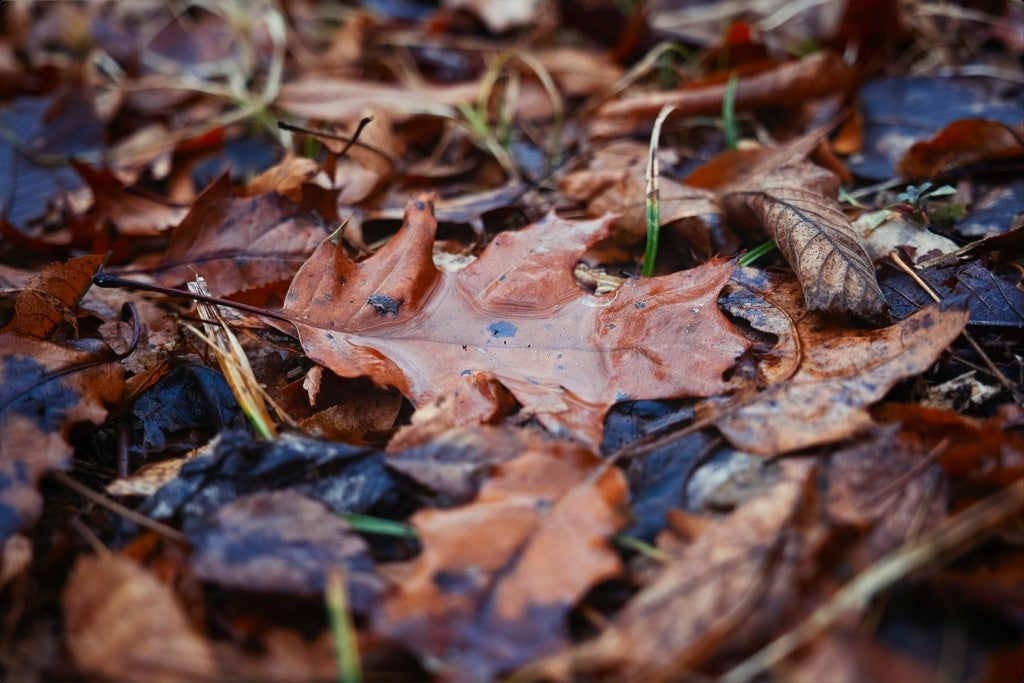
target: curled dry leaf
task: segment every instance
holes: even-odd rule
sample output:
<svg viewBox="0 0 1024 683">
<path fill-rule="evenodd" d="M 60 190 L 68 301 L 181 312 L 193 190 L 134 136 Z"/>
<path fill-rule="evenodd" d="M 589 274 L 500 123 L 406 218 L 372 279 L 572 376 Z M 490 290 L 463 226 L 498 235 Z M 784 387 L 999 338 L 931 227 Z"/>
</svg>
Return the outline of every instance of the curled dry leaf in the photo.
<svg viewBox="0 0 1024 683">
<path fill-rule="evenodd" d="M 77 348 L 3 332 L 0 336 L 0 493 L 0 543 L 18 530 L 35 521 L 41 510 L 41 499 L 35 490 L 37 482 L 48 470 L 65 468 L 73 450 L 68 440 L 73 426 L 81 422 L 102 423 L 107 415 L 106 405 L 118 400 L 123 390 L 123 371 L 105 345 L 80 343 Z M 99 364 L 91 364 L 105 357 L 112 361 Z"/>
<path fill-rule="evenodd" d="M 71 259 L 64 263 L 52 263 L 28 281 L 15 300 L 15 313 L 10 323 L 2 330 L 37 339 L 48 339 L 64 322 L 77 326 L 75 310 L 91 285 L 91 280 L 103 261 L 103 256 L 85 256 Z"/>
<path fill-rule="evenodd" d="M 197 273 L 205 278 L 211 292 L 217 296 L 225 296 L 275 283 L 288 282 L 324 235 L 323 228 L 299 214 L 295 205 L 286 199 L 275 194 L 252 197 L 234 197 L 230 181 L 226 174 L 216 181 L 200 195 L 181 224 L 172 232 L 164 258 L 155 276 L 165 285 L 174 286 L 194 278 Z"/>
<path fill-rule="evenodd" d="M 965 166 L 1006 159 L 1024 157 L 1024 124 L 1012 126 L 1000 122 L 981 119 L 960 119 L 949 124 L 929 140 L 917 142 L 904 153 L 897 166 L 897 173 L 908 178 L 928 178 Z"/>
<path fill-rule="evenodd" d="M 630 280 L 611 295 L 595 296 L 582 291 L 573 278 L 573 269 L 582 251 L 608 234 L 610 219 L 568 222 L 552 215 L 531 227 L 498 235 L 475 262 L 456 273 L 437 270 L 432 261 L 432 247 L 437 223 L 429 200 L 411 201 L 402 230 L 383 248 L 364 262 L 352 262 L 332 241 L 325 241 L 297 274 L 287 295 L 284 311 L 294 323 L 307 356 L 341 376 L 368 376 L 378 383 L 393 385 L 420 406 L 457 387 L 463 376 L 487 371 L 507 387 L 520 404 L 553 430 L 571 433 L 596 447 L 601 441 L 604 415 L 617 400 L 716 395 L 731 388 L 722 375 L 749 344 L 730 325 L 716 306 L 717 295 L 733 269 L 732 263 L 717 259 L 694 269 L 665 276 Z"/>
<path fill-rule="evenodd" d="M 842 439 L 874 423 L 865 408 L 880 399 L 896 382 L 926 370 L 962 331 L 967 321 L 967 310 L 944 310 L 936 306 L 921 310 L 895 325 L 877 330 L 850 329 L 836 326 L 820 315 L 808 314 L 799 317 L 800 305 L 791 282 L 786 289 L 791 292 L 788 304 L 781 294 L 785 278 L 761 274 L 761 281 L 749 283 L 764 294 L 769 301 L 789 309 L 790 317 L 797 320 L 796 331 L 801 351 L 798 367 L 791 377 L 770 386 L 717 419 L 716 425 L 735 447 L 762 455 L 773 455 Z"/>
<path fill-rule="evenodd" d="M 412 566 L 412 573 L 385 598 L 374 618 L 375 629 L 412 649 L 422 657 L 441 663 L 456 680 L 488 680 L 538 655 L 552 651 L 566 639 L 566 614 L 591 586 L 620 572 L 619 557 L 606 541 L 626 521 L 619 508 L 626 503 L 627 491 L 623 474 L 613 467 L 595 477 L 598 459 L 577 445 L 552 443 L 531 450 L 499 466 L 471 504 L 451 510 L 425 509 L 411 519 L 419 531 L 424 550 Z"/>
<path fill-rule="evenodd" d="M 837 201 L 839 182 L 835 175 L 808 162 L 801 162 L 780 167 L 767 175 L 724 190 L 721 197 L 723 212 L 728 219 L 741 224 L 761 224 L 777 244 L 799 279 L 810 310 L 850 315 L 873 322 L 885 321 L 887 304 L 880 288 L 872 265 L 845 215 L 841 212 Z"/>
<path fill-rule="evenodd" d="M 108 554 L 104 557 L 83 557 L 79 559 L 64 590 L 62 601 L 68 647 L 78 667 L 90 675 L 108 680 L 148 682 L 211 680 L 217 677 L 217 666 L 209 644 L 190 624 L 184 610 L 168 587 L 147 570 L 128 558 Z"/>
</svg>

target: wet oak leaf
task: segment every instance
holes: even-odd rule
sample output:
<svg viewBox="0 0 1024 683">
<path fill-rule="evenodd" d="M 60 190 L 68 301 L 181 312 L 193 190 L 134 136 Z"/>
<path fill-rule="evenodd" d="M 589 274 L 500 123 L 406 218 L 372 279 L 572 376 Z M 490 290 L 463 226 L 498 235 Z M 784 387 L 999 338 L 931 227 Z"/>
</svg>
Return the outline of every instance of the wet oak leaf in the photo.
<svg viewBox="0 0 1024 683">
<path fill-rule="evenodd" d="M 885 321 L 887 306 L 872 265 L 846 216 L 841 212 L 837 201 L 839 182 L 835 175 L 809 162 L 800 162 L 783 166 L 761 177 L 744 181 L 741 185 L 724 190 L 721 197 L 723 213 L 729 220 L 742 224 L 761 224 L 774 241 L 795 272 L 802 286 L 806 302 L 811 310 L 848 315 L 874 322 Z"/>
<path fill-rule="evenodd" d="M 78 560 L 63 592 L 62 605 L 68 647 L 77 666 L 92 676 L 108 680 L 145 682 L 211 680 L 217 677 L 217 665 L 209 643 L 190 623 L 185 611 L 170 589 L 151 572 L 125 556 L 107 555 L 98 557 L 83 556 Z"/>
<path fill-rule="evenodd" d="M 735 447 L 760 455 L 774 455 L 843 439 L 874 424 L 867 409 L 899 381 L 925 371 L 962 331 L 967 321 L 967 310 L 944 310 L 936 306 L 920 310 L 899 323 L 881 329 L 869 330 L 837 326 L 821 315 L 801 313 L 802 306 L 792 282 L 781 276 L 765 276 L 761 281 L 751 283 L 754 289 L 762 288 L 767 300 L 783 309 L 795 323 L 799 365 L 786 380 L 776 382 L 737 407 L 730 409 L 716 421 L 718 428 Z M 793 345 L 792 334 L 782 340 L 790 349 Z M 782 294 L 789 291 L 788 301 Z"/>
<path fill-rule="evenodd" d="M 456 680 L 487 680 L 538 655 L 550 652 L 566 640 L 566 615 L 590 587 L 620 572 L 620 561 L 607 539 L 626 523 L 622 510 L 628 496 L 624 475 L 613 467 L 595 477 L 598 459 L 578 445 L 564 442 L 539 445 L 500 465 L 469 505 L 449 510 L 426 509 L 411 518 L 419 532 L 424 552 L 412 563 L 412 571 L 381 603 L 373 621 L 375 630 L 409 647 L 422 657 L 439 661 Z"/>
<path fill-rule="evenodd" d="M 612 295 L 594 296 L 581 290 L 572 273 L 582 251 L 607 235 L 611 218 L 574 222 L 551 215 L 531 227 L 498 235 L 475 262 L 456 273 L 438 271 L 431 259 L 437 223 L 429 200 L 411 201 L 403 227 L 387 245 L 365 261 L 354 263 L 330 240 L 321 244 L 293 280 L 283 311 L 294 323 L 307 356 L 343 377 L 368 376 L 378 383 L 393 385 L 420 406 L 457 387 L 462 376 L 485 371 L 499 380 L 526 409 L 556 433 L 569 433 L 595 446 L 601 442 L 603 415 L 619 400 L 716 395 L 731 388 L 722 376 L 749 344 L 731 326 L 716 306 L 717 295 L 733 270 L 732 262 L 717 259 L 691 270 L 658 277 L 628 280 Z"/>
<path fill-rule="evenodd" d="M 154 276 L 165 286 L 175 286 L 194 278 L 196 273 L 204 277 L 211 292 L 216 296 L 225 296 L 290 280 L 306 258 L 325 235 L 322 227 L 302 214 L 298 206 L 275 193 L 251 197 L 235 197 L 229 178 L 226 174 L 216 181 L 201 194 L 183 220 L 172 232 L 163 261 Z"/>
<path fill-rule="evenodd" d="M 91 285 L 92 278 L 103 262 L 103 257 L 94 255 L 70 259 L 66 262 L 50 264 L 28 281 L 16 298 L 14 318 L 2 331 L 39 339 L 46 339 L 51 337 L 61 325 L 67 322 L 76 325 L 75 309 Z"/>
<path fill-rule="evenodd" d="M 73 425 L 85 422 L 100 425 L 107 417 L 107 405 L 118 401 L 123 389 L 123 370 L 117 362 L 88 365 L 110 351 L 104 344 L 80 342 L 75 346 L 58 344 L 9 333 L 0 333 L 0 542 L 18 530 L 34 522 L 41 510 L 42 501 L 35 488 L 40 478 L 49 470 L 65 468 L 73 451 L 68 441 Z M 82 365 L 82 370 L 64 371 Z"/>
<path fill-rule="evenodd" d="M 897 173 L 908 178 L 929 178 L 961 167 L 1001 160 L 1024 157 L 1024 125 L 1009 125 L 996 121 L 981 119 L 961 119 L 948 124 L 932 138 L 914 143 L 904 154 L 897 165 Z"/>
<path fill-rule="evenodd" d="M 90 165 L 71 160 L 71 164 L 93 192 L 94 202 L 88 213 L 98 231 L 109 221 L 115 225 L 120 234 L 138 237 L 150 237 L 164 234 L 169 229 L 178 224 L 187 213 L 187 207 L 152 196 L 126 186 L 108 169 L 93 169 Z"/>
</svg>

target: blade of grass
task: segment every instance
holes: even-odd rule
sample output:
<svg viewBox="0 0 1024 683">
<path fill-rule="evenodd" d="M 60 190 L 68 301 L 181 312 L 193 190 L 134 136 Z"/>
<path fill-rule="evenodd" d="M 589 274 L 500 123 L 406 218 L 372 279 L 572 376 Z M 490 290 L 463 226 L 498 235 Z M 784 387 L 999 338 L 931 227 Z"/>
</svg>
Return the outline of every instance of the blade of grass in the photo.
<svg viewBox="0 0 1024 683">
<path fill-rule="evenodd" d="M 763 256 L 769 253 L 776 248 L 775 242 L 769 240 L 752 249 L 738 259 L 738 265 L 745 267 L 751 265 Z"/>
<path fill-rule="evenodd" d="M 356 513 L 341 513 L 340 515 L 351 527 L 354 531 L 403 538 L 411 538 L 415 539 L 419 537 L 416 528 L 408 524 L 373 516 Z"/>
<path fill-rule="evenodd" d="M 738 74 L 734 73 L 730 75 L 723 98 L 722 116 L 723 126 L 727 147 L 730 150 L 736 150 L 738 146 L 738 130 L 735 112 L 735 103 L 737 88 L 739 80 Z"/>
<path fill-rule="evenodd" d="M 656 152 L 659 142 L 662 125 L 669 114 L 675 109 L 675 105 L 666 105 L 659 113 L 653 128 L 649 148 L 648 163 L 646 173 L 646 222 L 647 231 L 644 260 L 641 274 L 646 277 L 653 275 L 660 234 L 660 196 L 658 180 L 659 174 L 659 166 Z"/>
<path fill-rule="evenodd" d="M 337 665 L 337 683 L 362 683 L 363 678 L 361 668 L 357 642 L 349 608 L 343 570 L 340 566 L 335 566 L 328 571 L 326 579 L 325 602 L 330 624 Z"/>
</svg>

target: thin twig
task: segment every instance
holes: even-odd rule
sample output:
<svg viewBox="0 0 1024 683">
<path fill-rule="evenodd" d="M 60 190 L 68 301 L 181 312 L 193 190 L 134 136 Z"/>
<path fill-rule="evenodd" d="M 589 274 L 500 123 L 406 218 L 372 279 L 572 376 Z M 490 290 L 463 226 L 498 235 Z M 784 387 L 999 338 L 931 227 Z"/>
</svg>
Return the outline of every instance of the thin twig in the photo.
<svg viewBox="0 0 1024 683">
<path fill-rule="evenodd" d="M 1005 376 L 967 330 L 963 329 L 962 335 L 986 365 L 990 374 L 1005 387 L 1018 403 L 1024 402 L 1024 398 L 1013 383 Z M 942 299 L 938 295 L 911 267 L 902 260 L 898 252 L 894 250 L 889 253 L 890 259 L 902 270 L 907 274 L 937 303 L 941 303 Z"/>
<path fill-rule="evenodd" d="M 172 540 L 182 542 L 188 542 L 185 534 L 171 527 L 152 519 L 113 500 L 75 480 L 62 471 L 54 471 L 49 474 L 53 479 L 87 499 L 141 526 L 156 532 Z"/>
</svg>

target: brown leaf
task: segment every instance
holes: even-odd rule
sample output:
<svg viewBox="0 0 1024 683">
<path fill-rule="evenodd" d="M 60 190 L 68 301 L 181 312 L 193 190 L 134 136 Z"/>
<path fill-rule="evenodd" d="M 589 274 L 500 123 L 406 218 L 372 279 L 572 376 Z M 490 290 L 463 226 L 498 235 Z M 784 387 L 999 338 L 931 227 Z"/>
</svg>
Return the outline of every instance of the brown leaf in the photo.
<svg viewBox="0 0 1024 683">
<path fill-rule="evenodd" d="M 73 450 L 68 441 L 73 426 L 82 422 L 101 424 L 108 414 L 105 405 L 119 400 L 123 386 L 123 371 L 104 345 L 80 343 L 78 348 L 6 333 L 0 333 L 0 490 L 0 541 L 36 520 L 41 510 L 41 499 L 35 490 L 37 482 L 48 470 L 65 468 Z M 109 361 L 98 365 L 89 363 L 104 359 Z"/>
<path fill-rule="evenodd" d="M 782 461 L 782 478 L 769 492 L 746 503 L 726 519 L 704 531 L 648 585 L 635 595 L 599 637 L 538 665 L 540 671 L 592 673 L 600 672 L 616 680 L 672 681 L 707 657 L 743 620 L 755 615 L 759 622 L 771 611 L 759 603 L 772 576 L 774 558 L 781 554 L 777 548 L 801 506 L 815 466 L 807 460 Z"/>
<path fill-rule="evenodd" d="M 646 187 L 644 175 L 647 162 L 648 146 L 637 142 L 624 141 L 607 145 L 596 152 L 586 169 L 572 172 L 559 179 L 558 188 L 565 196 L 587 202 L 587 215 L 595 218 L 611 213 L 617 214 L 615 224 L 629 241 L 641 241 L 646 234 Z M 660 204 L 661 226 L 682 219 L 717 213 L 718 208 L 711 193 L 695 187 L 687 187 L 668 178 L 660 178 Z"/>
<path fill-rule="evenodd" d="M 772 455 L 841 439 L 873 424 L 866 408 L 879 399 L 897 382 L 926 370 L 963 329 L 967 319 L 967 311 L 926 308 L 892 326 L 876 330 L 850 329 L 836 326 L 820 315 L 800 315 L 800 304 L 791 296 L 788 301 L 780 294 L 786 287 L 784 277 L 765 278 L 755 286 L 768 301 L 782 307 L 797 323 L 797 333 L 802 354 L 797 371 L 788 379 L 772 385 L 716 421 L 718 427 L 734 446 L 752 453 Z M 794 290 L 791 279 L 787 289 Z"/>
<path fill-rule="evenodd" d="M 476 372 L 489 372 L 510 390 L 518 401 L 552 429 L 567 431 L 593 444 L 600 444 L 603 416 L 618 400 L 718 394 L 730 388 L 721 376 L 748 345 L 716 308 L 715 298 L 732 270 L 732 264 L 718 259 L 694 269 L 661 277 L 629 280 L 613 295 L 595 296 L 582 292 L 573 279 L 572 270 L 584 249 L 607 235 L 609 220 L 574 222 L 551 216 L 528 228 L 498 235 L 475 262 L 457 273 L 437 271 L 432 262 L 432 246 L 437 224 L 429 201 L 417 199 L 408 206 L 404 227 L 386 246 L 369 259 L 355 264 L 330 240 L 323 243 L 295 277 L 283 311 L 294 319 L 306 355 L 343 377 L 367 375 L 379 383 L 395 386 L 420 406 L 457 387 L 461 377 Z"/>
<path fill-rule="evenodd" d="M 212 679 L 217 676 L 217 667 L 207 641 L 195 631 L 171 590 L 151 573 L 130 559 L 114 555 L 102 557 L 83 557 L 79 559 L 63 592 L 62 604 L 68 647 L 78 667 L 89 675 L 109 680 L 130 681 L 190 681 Z"/>
<path fill-rule="evenodd" d="M 197 574 L 205 580 L 239 590 L 314 597 L 323 594 L 328 570 L 335 566 L 344 566 L 353 607 L 365 611 L 384 584 L 374 573 L 366 542 L 349 528 L 348 524 L 320 503 L 292 490 L 250 494 L 238 499 L 217 511 L 211 519 L 199 519 L 186 526 L 186 532 L 195 548 L 192 564 Z"/>
<path fill-rule="evenodd" d="M 1024 157 L 1024 125 L 1010 126 L 999 122 L 982 119 L 962 119 L 951 123 L 930 139 L 914 143 L 904 154 L 897 165 L 897 172 L 905 178 L 929 178 L 966 166 L 1005 159 Z"/>
<path fill-rule="evenodd" d="M 70 323 L 77 328 L 75 310 L 91 284 L 91 280 L 103 261 L 103 256 L 86 256 L 70 259 L 64 263 L 52 263 L 28 281 L 15 300 L 15 315 L 3 331 L 37 339 L 46 339 L 52 336 L 63 323 Z"/>
<path fill-rule="evenodd" d="M 783 106 L 830 93 L 843 91 L 851 85 L 853 72 L 837 55 L 823 50 L 798 60 L 780 64 L 772 68 L 741 76 L 736 87 L 735 102 L 736 109 L 748 109 L 772 106 Z M 634 95 L 606 104 L 597 113 L 592 132 L 595 137 L 611 137 L 633 132 L 644 124 L 650 124 L 665 105 L 675 105 L 677 115 L 716 115 L 721 113 L 723 100 L 727 87 L 727 75 L 719 75 L 690 84 L 679 90 Z"/>
<path fill-rule="evenodd" d="M 194 278 L 197 273 L 205 278 L 211 292 L 216 296 L 225 296 L 271 284 L 289 281 L 324 234 L 322 228 L 299 214 L 295 205 L 283 198 L 273 194 L 247 198 L 233 196 L 229 178 L 225 175 L 215 182 L 200 195 L 184 219 L 171 235 L 163 262 L 156 275 L 163 285 L 174 286 Z"/>
<path fill-rule="evenodd" d="M 121 234 L 139 237 L 162 235 L 170 228 L 178 224 L 186 214 L 187 208 L 128 188 L 107 169 L 98 170 L 72 159 L 71 164 L 77 172 L 89 185 L 93 192 L 94 202 L 88 214 L 100 230 L 109 219 Z"/>
<path fill-rule="evenodd" d="M 782 166 L 765 177 L 723 191 L 721 202 L 725 216 L 736 223 L 760 223 L 776 243 L 796 274 L 802 286 L 806 302 L 811 310 L 849 315 L 875 322 L 886 320 L 887 304 L 878 284 L 873 267 L 848 220 L 840 210 L 837 200 L 839 184 L 835 175 L 808 162 Z"/>
<path fill-rule="evenodd" d="M 486 680 L 537 655 L 550 651 L 566 638 L 565 616 L 587 589 L 619 572 L 619 558 L 606 541 L 625 521 L 619 509 L 626 501 L 625 477 L 614 467 L 593 478 L 600 461 L 577 445 L 552 443 L 542 448 L 534 448 L 498 467 L 495 475 L 485 483 L 473 503 L 453 510 L 428 509 L 415 514 L 411 520 L 420 532 L 424 551 L 413 565 L 412 574 L 387 597 L 376 614 L 374 628 L 424 656 L 440 660 L 456 678 Z"/>
</svg>

